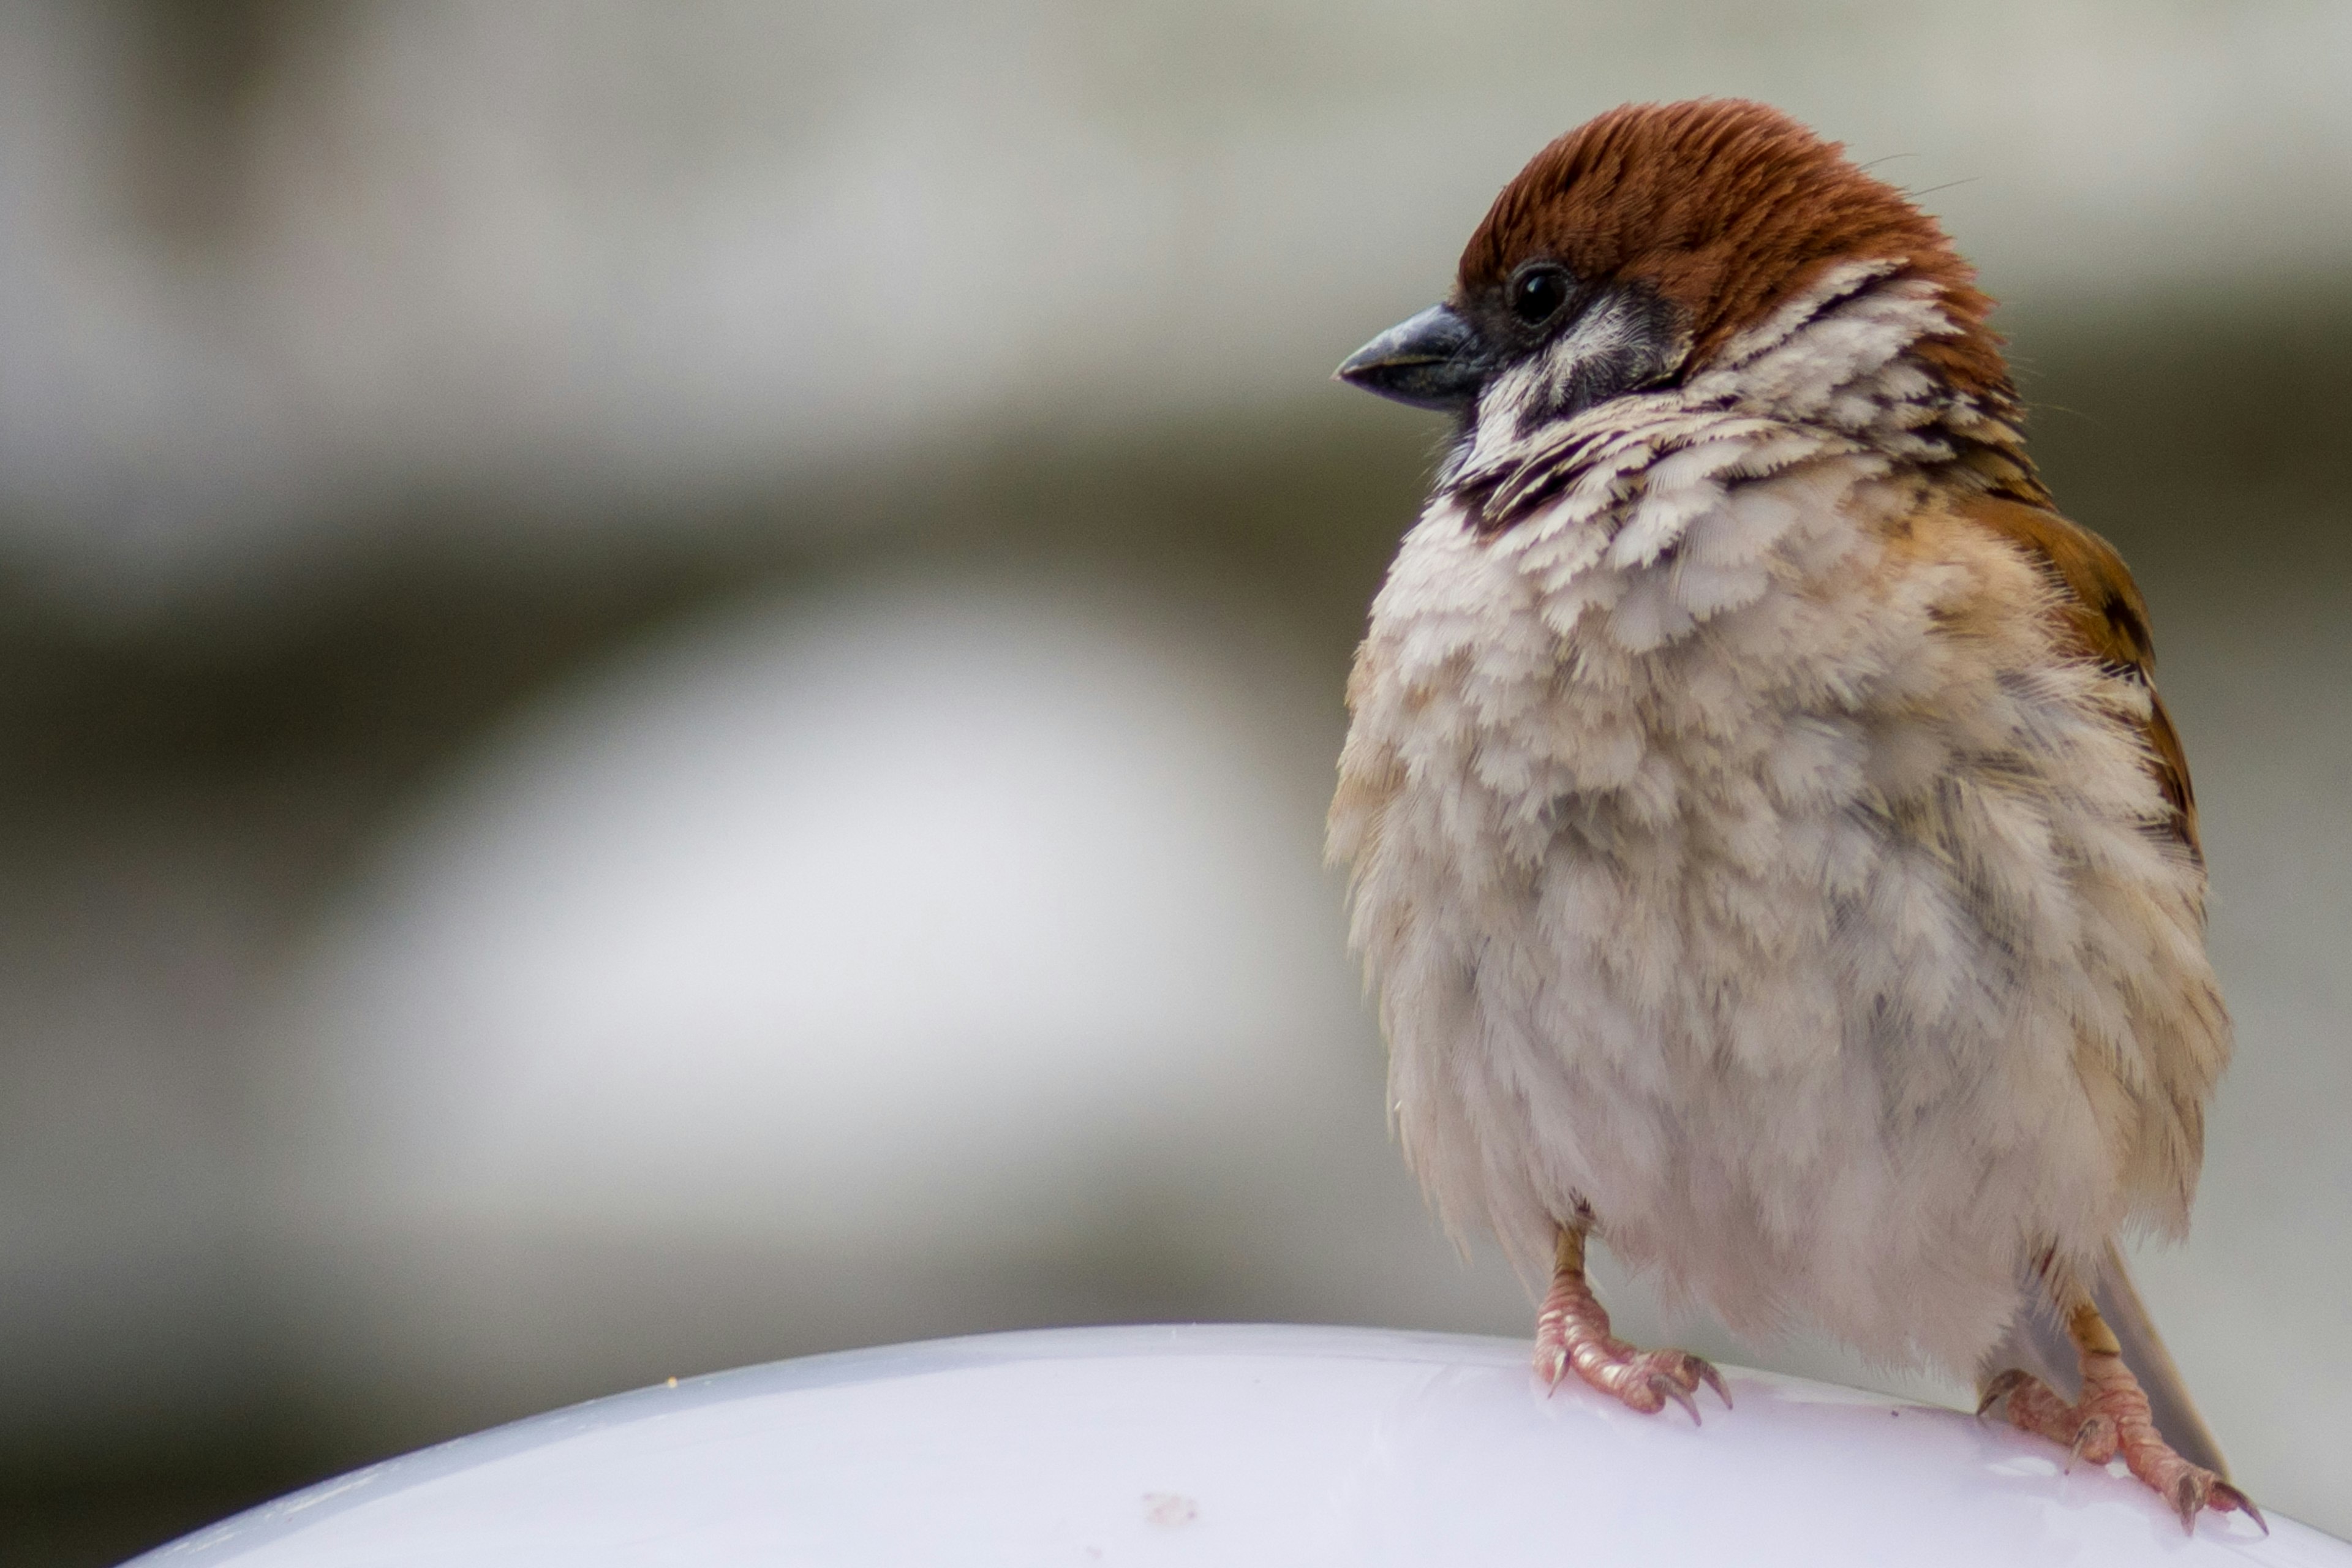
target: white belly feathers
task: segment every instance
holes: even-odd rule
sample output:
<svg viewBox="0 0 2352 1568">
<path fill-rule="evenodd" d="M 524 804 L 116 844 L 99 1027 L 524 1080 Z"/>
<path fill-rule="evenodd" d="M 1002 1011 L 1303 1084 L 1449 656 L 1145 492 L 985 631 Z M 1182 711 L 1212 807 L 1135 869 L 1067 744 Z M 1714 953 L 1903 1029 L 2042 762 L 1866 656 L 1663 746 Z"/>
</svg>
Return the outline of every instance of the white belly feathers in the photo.
<svg viewBox="0 0 2352 1568">
<path fill-rule="evenodd" d="M 2200 937 L 2201 871 L 2147 830 L 2165 812 L 2133 725 L 2146 695 L 2095 666 L 2054 662 L 2045 588 L 2017 550 L 1945 514 L 1880 451 L 1817 428 L 1660 402 L 1649 416 L 1617 406 L 1563 496 L 1522 523 L 1483 538 L 1444 492 L 1402 544 L 1358 661 L 1330 850 L 1352 865 L 1353 928 L 1391 1046 L 1391 1101 L 1410 1156 L 1451 1225 L 1489 1224 L 1531 1279 L 1548 1272 L 1554 1223 L 1587 1204 L 1612 1250 L 1752 1335 L 1803 1321 L 1884 1359 L 1971 1369 L 2015 1310 L 2021 1277 L 2042 1247 L 2092 1258 L 2126 1217 L 2176 1225 L 2179 1215 L 2126 1183 L 2131 1100 L 2177 990 L 2210 982 Z"/>
</svg>

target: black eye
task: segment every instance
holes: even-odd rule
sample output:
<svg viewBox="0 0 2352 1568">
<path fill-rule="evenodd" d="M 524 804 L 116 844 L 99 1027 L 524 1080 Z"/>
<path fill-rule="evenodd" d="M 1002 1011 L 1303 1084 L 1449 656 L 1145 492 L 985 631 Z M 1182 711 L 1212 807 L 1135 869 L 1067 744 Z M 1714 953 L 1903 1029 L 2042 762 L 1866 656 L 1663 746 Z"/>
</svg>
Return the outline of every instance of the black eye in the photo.
<svg viewBox="0 0 2352 1568">
<path fill-rule="evenodd" d="M 1528 268 L 1514 279 L 1508 289 L 1510 309 L 1518 321 L 1529 326 L 1539 325 L 1556 314 L 1568 299 L 1570 289 L 1568 275 L 1556 267 L 1541 266 Z"/>
</svg>

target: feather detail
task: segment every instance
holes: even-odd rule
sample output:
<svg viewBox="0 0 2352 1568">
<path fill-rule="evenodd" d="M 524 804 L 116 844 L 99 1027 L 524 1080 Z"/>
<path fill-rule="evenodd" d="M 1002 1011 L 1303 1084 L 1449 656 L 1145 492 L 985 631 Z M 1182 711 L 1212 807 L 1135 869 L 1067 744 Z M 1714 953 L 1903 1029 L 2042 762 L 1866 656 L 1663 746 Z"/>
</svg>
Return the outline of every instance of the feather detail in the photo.
<svg viewBox="0 0 2352 1568">
<path fill-rule="evenodd" d="M 2153 644 L 2147 605 L 2122 558 L 2105 539 L 2045 508 L 1988 494 L 1958 503 L 1959 515 L 2028 552 L 2060 592 L 2067 645 L 2074 652 L 2125 675 L 2148 691 L 2148 710 L 2140 727 L 2149 748 L 2151 766 L 2171 811 L 2171 829 L 2190 852 L 2202 858 L 2195 801 L 2183 745 L 2155 685 Z"/>
</svg>

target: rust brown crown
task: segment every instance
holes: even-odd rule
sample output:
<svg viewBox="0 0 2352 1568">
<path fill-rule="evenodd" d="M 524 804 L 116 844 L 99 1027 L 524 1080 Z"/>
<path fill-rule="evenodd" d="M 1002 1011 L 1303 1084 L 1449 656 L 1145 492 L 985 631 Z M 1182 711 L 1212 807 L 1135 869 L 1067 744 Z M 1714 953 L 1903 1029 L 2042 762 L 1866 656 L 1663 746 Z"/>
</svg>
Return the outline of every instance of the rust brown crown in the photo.
<svg viewBox="0 0 2352 1568">
<path fill-rule="evenodd" d="M 1999 338 L 1985 323 L 1992 305 L 1937 223 L 1894 187 L 1855 167 L 1842 149 L 1769 105 L 1734 100 L 1705 100 L 1613 109 L 1560 137 L 1537 154 L 1498 195 L 1461 257 L 1458 299 L 1468 300 L 1497 288 L 1528 259 L 1556 259 L 1582 282 L 1644 283 L 1682 313 L 1694 366 L 1841 261 L 1899 260 L 1906 273 L 1937 284 L 1954 331 L 1917 345 L 1918 357 L 1958 391 L 2005 401 L 2012 395 Z"/>
</svg>

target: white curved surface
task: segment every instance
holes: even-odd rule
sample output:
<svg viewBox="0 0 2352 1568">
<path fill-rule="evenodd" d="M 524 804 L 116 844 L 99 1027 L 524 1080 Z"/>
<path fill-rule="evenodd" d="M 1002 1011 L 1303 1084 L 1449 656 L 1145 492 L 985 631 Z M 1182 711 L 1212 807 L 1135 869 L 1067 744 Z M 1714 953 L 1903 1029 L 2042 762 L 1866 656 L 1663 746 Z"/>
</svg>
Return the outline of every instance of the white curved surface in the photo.
<svg viewBox="0 0 2352 1568">
<path fill-rule="evenodd" d="M 1354 1329 L 1211 1326 L 1052 1331 L 934 1342 L 784 1362 L 611 1397 L 431 1448 L 310 1489 L 149 1553 L 144 1564 L 336 1568 L 431 1563 L 443 1568 L 636 1565 L 1213 1563 L 1223 1564 L 1715 1564 L 2260 1563 L 2352 1568 L 2352 1548 L 2274 1515 L 2265 1541 L 2241 1517 L 2205 1519 L 2193 1539 L 2136 1482 L 2095 1469 L 2061 1476 L 2054 1447 L 1964 1415 L 1778 1376 L 1734 1370 L 1735 1412 L 1708 1404 L 1706 1426 L 1635 1415 L 1572 1387 L 1545 1397 L 1517 1342 Z"/>
</svg>

